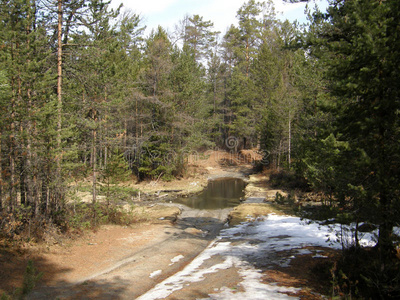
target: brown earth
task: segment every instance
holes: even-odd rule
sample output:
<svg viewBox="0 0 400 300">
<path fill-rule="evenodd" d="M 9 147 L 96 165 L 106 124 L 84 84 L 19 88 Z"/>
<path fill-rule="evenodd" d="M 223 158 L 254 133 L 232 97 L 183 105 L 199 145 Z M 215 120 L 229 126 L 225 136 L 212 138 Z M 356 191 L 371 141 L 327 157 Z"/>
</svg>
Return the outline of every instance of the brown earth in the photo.
<svg viewBox="0 0 400 300">
<path fill-rule="evenodd" d="M 134 213 L 146 216 L 145 221 L 129 227 L 115 226 L 103 226 L 95 232 L 86 232 L 79 237 L 58 239 L 56 242 L 39 245 L 27 244 L 20 246 L 0 245 L 0 293 L 12 294 L 15 288 L 22 285 L 24 271 L 28 260 L 32 260 L 37 270 L 43 273 L 43 277 L 38 281 L 38 286 L 28 298 L 33 299 L 55 298 L 62 299 L 92 298 L 107 299 L 125 299 L 134 298 L 142 294 L 164 279 L 180 270 L 202 251 L 217 234 L 226 221 L 230 210 L 198 211 L 179 206 L 164 204 L 156 205 L 142 201 L 141 205 L 137 207 Z M 240 176 L 251 173 L 252 162 L 259 157 L 257 153 L 248 152 L 239 157 L 220 151 L 211 151 L 200 157 L 192 156 L 189 160 L 191 170 L 197 170 L 183 179 L 170 182 L 153 181 L 138 184 L 126 183 L 145 193 L 156 193 L 162 190 L 179 190 L 189 194 L 200 191 L 206 184 L 208 179 L 220 176 Z M 319 287 L 321 280 L 314 276 L 316 268 L 315 264 L 316 260 L 304 256 L 295 260 L 292 266 L 283 270 L 276 269 L 266 272 L 278 284 L 304 287 L 301 293 L 309 295 L 304 299 L 319 299 L 313 293 L 326 291 L 326 287 Z M 231 223 L 235 224 L 246 219 L 250 216 L 254 217 L 277 210 L 266 204 L 243 204 L 233 210 L 230 216 Z M 266 175 L 251 175 L 246 192 L 248 197 L 261 197 L 268 198 L 271 193 Z M 182 259 L 174 263 L 170 263 L 179 254 L 184 254 Z M 162 273 L 149 277 L 150 273 L 162 269 Z"/>
</svg>

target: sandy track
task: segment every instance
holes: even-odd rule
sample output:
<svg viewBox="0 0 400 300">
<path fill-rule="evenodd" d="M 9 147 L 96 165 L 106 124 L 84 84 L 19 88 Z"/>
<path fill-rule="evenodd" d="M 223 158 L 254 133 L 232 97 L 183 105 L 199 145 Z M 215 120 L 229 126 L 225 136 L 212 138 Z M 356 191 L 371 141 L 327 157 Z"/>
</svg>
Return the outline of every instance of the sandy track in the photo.
<svg viewBox="0 0 400 300">
<path fill-rule="evenodd" d="M 73 247 L 70 251 L 77 253 L 80 257 L 71 258 L 67 256 L 60 255 L 59 260 L 66 259 L 54 263 L 64 266 L 66 270 L 71 264 L 75 263 L 69 272 L 52 273 L 57 279 L 47 277 L 27 298 L 32 299 L 134 299 L 147 292 L 159 283 L 180 271 L 197 257 L 215 238 L 226 224 L 228 215 L 232 209 L 223 209 L 210 211 L 193 209 L 177 204 L 165 204 L 177 206 L 182 210 L 178 219 L 174 224 L 164 221 L 157 224 L 148 224 L 139 229 L 132 229 L 114 228 L 112 234 L 102 238 L 102 231 L 95 234 L 88 244 L 93 245 L 94 251 L 86 245 Z M 227 286 L 235 288 L 240 279 L 236 269 L 230 269 L 213 276 L 199 286 L 195 284 L 190 289 L 178 294 L 179 299 L 194 299 L 203 297 L 212 292 L 215 286 Z M 250 173 L 251 165 L 238 168 L 226 168 L 222 169 L 216 165 L 208 173 L 208 178 L 223 177 L 241 177 Z M 217 158 L 210 158 L 209 161 L 215 160 L 217 163 Z M 104 248 L 105 243 L 110 246 Z M 89 249 L 91 253 L 84 253 Z M 86 261 L 90 261 L 91 268 Z"/>
<path fill-rule="evenodd" d="M 142 245 L 126 250 L 124 256 L 114 259 L 113 264 L 93 273 L 70 281 L 66 275 L 63 280 L 40 286 L 27 297 L 30 299 L 134 299 L 147 291 L 163 280 L 181 270 L 206 248 L 223 227 L 230 209 L 207 211 L 196 210 L 181 206 L 182 213 L 175 225 L 166 224 L 162 226 L 158 225 L 148 225 L 155 227 L 147 233 L 153 230 L 157 231 L 150 241 Z M 129 240 L 129 233 L 125 238 Z"/>
</svg>

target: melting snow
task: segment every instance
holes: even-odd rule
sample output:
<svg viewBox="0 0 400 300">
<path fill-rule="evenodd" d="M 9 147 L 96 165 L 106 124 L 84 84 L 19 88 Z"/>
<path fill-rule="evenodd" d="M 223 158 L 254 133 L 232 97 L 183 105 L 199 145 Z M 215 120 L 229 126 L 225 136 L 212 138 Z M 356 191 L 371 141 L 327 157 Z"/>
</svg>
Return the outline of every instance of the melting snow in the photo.
<svg viewBox="0 0 400 300">
<path fill-rule="evenodd" d="M 183 255 L 179 255 L 171 259 L 171 263 L 170 265 L 174 264 L 174 263 L 178 262 L 185 257 Z"/>
<path fill-rule="evenodd" d="M 158 270 L 153 272 L 148 276 L 151 278 L 153 278 L 161 274 L 162 272 L 162 270 Z"/>
<path fill-rule="evenodd" d="M 353 226 L 341 226 L 337 224 L 327 225 L 322 225 L 291 216 L 280 216 L 271 214 L 252 223 L 246 223 L 222 230 L 219 237 L 213 242 L 183 270 L 168 278 L 140 297 L 141 300 L 162 299 L 190 284 L 190 283 L 203 281 L 206 275 L 223 269 L 236 268 L 243 280 L 240 284 L 244 292 L 233 291 L 227 287 L 219 289 L 216 293 L 210 294 L 208 299 L 294 299 L 284 293 L 295 293 L 299 289 L 283 287 L 272 284 L 262 284 L 263 273 L 255 266 L 261 261 L 288 266 L 294 255 L 313 253 L 303 247 L 313 246 L 341 248 L 337 233 L 339 232 L 346 243 L 350 243 Z M 364 246 L 375 246 L 375 233 L 369 233 L 360 238 L 360 244 Z M 214 256 L 219 256 L 222 260 L 210 267 L 206 267 L 202 264 Z M 291 255 L 284 259 L 277 260 L 274 255 L 281 251 L 291 251 Z M 177 261 L 183 257 L 177 256 L 170 261 Z M 313 257 L 323 257 L 317 254 Z"/>
</svg>

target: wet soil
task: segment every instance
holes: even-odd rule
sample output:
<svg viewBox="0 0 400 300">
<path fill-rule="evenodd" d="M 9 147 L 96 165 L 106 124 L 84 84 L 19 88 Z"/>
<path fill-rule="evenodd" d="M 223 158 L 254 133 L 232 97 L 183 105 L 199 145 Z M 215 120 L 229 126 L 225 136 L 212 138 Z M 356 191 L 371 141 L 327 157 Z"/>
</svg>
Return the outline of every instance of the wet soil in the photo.
<svg viewBox="0 0 400 300">
<path fill-rule="evenodd" d="M 96 232 L 87 233 L 74 240 L 64 240 L 60 243 L 51 245 L 26 247 L 22 252 L 14 253 L 4 251 L 0 253 L 0 262 L 4 268 L 1 274 L 0 292 L 5 291 L 10 294 L 13 288 L 21 285 L 24 270 L 28 259 L 33 260 L 37 269 L 44 274 L 33 292 L 29 294 L 28 299 L 133 299 L 143 294 L 165 279 L 181 270 L 209 245 L 223 227 L 228 226 L 228 220 L 239 222 L 251 215 L 255 217 L 262 211 L 257 207 L 254 213 L 248 210 L 254 204 L 243 204 L 234 210 L 241 216 L 236 218 L 232 212 L 233 208 L 202 210 L 190 208 L 181 204 L 171 203 L 159 200 L 141 203 L 141 210 L 153 214 L 153 218 L 131 227 L 111 226 L 104 226 Z M 222 158 L 224 165 L 220 164 L 222 153 L 211 153 L 207 159 L 195 161 L 192 165 L 202 172 L 174 183 L 150 182 L 139 184 L 139 188 L 147 193 L 154 193 L 161 190 L 183 190 L 189 194 L 201 190 L 209 180 L 221 177 L 245 177 L 251 173 L 252 164 L 225 164 L 228 159 Z M 232 269 L 209 278 L 198 286 L 194 285 L 191 289 L 178 293 L 179 297 L 173 299 L 195 299 L 205 297 L 218 286 L 238 289 L 239 275 Z M 266 197 L 269 190 L 267 177 L 260 175 L 250 176 L 246 191 L 247 197 Z M 281 276 L 276 274 L 276 283 L 290 275 Z M 268 210 L 267 205 L 261 205 Z M 308 268 L 303 266 L 304 271 Z M 155 208 L 154 203 L 158 203 Z"/>
</svg>

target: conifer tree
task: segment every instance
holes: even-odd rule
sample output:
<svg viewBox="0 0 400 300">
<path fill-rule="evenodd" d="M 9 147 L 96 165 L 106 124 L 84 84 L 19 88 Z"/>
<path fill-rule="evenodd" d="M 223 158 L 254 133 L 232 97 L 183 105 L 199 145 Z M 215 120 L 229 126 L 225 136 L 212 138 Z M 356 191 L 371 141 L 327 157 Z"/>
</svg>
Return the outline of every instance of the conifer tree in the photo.
<svg viewBox="0 0 400 300">
<path fill-rule="evenodd" d="M 329 81 L 329 92 L 336 98 L 331 106 L 336 118 L 332 132 L 330 145 L 332 154 L 339 157 L 333 161 L 336 166 L 331 165 L 336 183 L 334 187 L 335 193 L 344 203 L 352 208 L 354 219 L 365 219 L 379 224 L 378 247 L 385 253 L 384 257 L 390 258 L 393 251 L 393 228 L 398 222 L 399 177 L 397 176 L 399 164 L 399 92 L 398 85 L 400 72 L 398 63 L 399 51 L 398 26 L 400 7 L 398 1 L 385 1 L 369 0 L 364 2 L 349 0 L 347 1 L 338 1 L 330 6 L 326 15 L 317 14 L 314 23 L 317 34 L 310 36 L 313 52 L 324 64 L 327 69 L 326 77 Z"/>
<path fill-rule="evenodd" d="M 202 16 L 197 15 L 187 16 L 183 22 L 184 26 L 182 36 L 183 44 L 189 46 L 193 49 L 196 60 L 200 63 L 202 59 L 206 59 L 210 56 L 210 51 L 216 42 L 216 37 L 219 32 L 212 31 L 214 24 L 210 21 L 204 21 Z"/>
<path fill-rule="evenodd" d="M 225 57 L 230 70 L 226 84 L 227 88 L 224 101 L 225 109 L 224 126 L 223 133 L 225 140 L 230 136 L 235 136 L 237 146 L 241 148 L 255 147 L 258 142 L 256 127 L 257 117 L 255 114 L 255 103 L 256 93 L 253 78 L 253 72 L 252 67 L 259 51 L 259 47 L 262 43 L 262 38 L 264 30 L 271 30 L 275 25 L 275 17 L 274 8 L 271 2 L 258 2 L 251 0 L 246 3 L 238 10 L 237 15 L 239 22 L 239 28 L 231 26 L 224 38 Z"/>
</svg>

